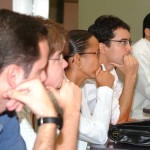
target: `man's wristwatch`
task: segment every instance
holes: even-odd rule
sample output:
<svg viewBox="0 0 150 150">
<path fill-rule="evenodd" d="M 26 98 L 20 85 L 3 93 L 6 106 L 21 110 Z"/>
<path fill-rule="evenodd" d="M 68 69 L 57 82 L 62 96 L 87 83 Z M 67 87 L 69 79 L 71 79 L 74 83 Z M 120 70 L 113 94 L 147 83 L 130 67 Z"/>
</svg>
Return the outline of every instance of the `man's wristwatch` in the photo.
<svg viewBox="0 0 150 150">
<path fill-rule="evenodd" d="M 37 122 L 39 127 L 41 124 L 48 123 L 54 123 L 58 125 L 58 128 L 60 131 L 63 125 L 63 120 L 61 116 L 57 116 L 59 117 L 49 117 L 39 118 Z"/>
</svg>

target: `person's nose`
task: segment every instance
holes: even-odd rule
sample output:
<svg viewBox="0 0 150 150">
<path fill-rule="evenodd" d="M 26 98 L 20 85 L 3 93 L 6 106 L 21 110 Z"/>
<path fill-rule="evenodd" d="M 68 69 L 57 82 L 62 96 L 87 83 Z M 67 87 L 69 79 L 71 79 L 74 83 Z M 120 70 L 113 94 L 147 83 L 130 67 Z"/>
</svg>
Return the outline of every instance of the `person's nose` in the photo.
<svg viewBox="0 0 150 150">
<path fill-rule="evenodd" d="M 64 69 L 68 66 L 68 63 L 64 58 L 63 61 L 62 65 Z"/>
<path fill-rule="evenodd" d="M 129 44 L 128 43 L 126 50 L 127 52 L 131 52 L 132 50 L 132 46 Z"/>
</svg>

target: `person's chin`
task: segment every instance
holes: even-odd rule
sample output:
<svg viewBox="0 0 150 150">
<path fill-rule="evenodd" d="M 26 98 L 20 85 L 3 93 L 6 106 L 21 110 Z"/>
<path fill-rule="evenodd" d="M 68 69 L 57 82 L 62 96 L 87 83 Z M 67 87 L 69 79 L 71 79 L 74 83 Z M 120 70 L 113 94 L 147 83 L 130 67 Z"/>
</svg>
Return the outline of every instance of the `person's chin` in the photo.
<svg viewBox="0 0 150 150">
<path fill-rule="evenodd" d="M 123 59 L 120 63 L 119 61 L 119 65 L 123 65 L 124 63 Z"/>
<path fill-rule="evenodd" d="M 90 77 L 88 78 L 91 79 L 95 79 L 96 78 L 95 74 L 97 73 L 95 73 Z"/>
<path fill-rule="evenodd" d="M 119 65 L 123 65 L 125 63 L 123 62 L 125 61 L 121 60 L 117 62 L 114 62 Z"/>
<path fill-rule="evenodd" d="M 56 88 L 58 90 L 61 88 L 62 84 L 62 82 L 58 84 Z"/>
</svg>

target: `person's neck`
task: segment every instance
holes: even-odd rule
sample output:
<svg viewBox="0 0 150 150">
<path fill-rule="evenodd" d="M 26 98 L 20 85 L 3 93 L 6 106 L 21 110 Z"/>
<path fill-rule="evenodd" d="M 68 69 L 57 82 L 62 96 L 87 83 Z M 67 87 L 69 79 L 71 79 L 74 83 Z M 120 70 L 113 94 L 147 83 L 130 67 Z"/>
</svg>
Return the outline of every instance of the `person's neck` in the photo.
<svg viewBox="0 0 150 150">
<path fill-rule="evenodd" d="M 102 63 L 102 65 L 103 63 L 105 67 L 108 72 L 110 72 L 114 67 L 114 66 L 110 64 L 107 60 L 105 56 L 103 57 L 102 55 L 100 59 Z"/>
<path fill-rule="evenodd" d="M 65 74 L 68 80 L 74 83 L 80 87 L 81 87 L 85 80 L 85 78 L 84 78 L 80 75 L 80 71 L 79 70 L 75 70 L 67 69 L 66 71 L 65 69 Z"/>
<path fill-rule="evenodd" d="M 150 37 L 148 36 L 146 36 L 145 39 L 147 39 L 150 43 Z"/>
</svg>

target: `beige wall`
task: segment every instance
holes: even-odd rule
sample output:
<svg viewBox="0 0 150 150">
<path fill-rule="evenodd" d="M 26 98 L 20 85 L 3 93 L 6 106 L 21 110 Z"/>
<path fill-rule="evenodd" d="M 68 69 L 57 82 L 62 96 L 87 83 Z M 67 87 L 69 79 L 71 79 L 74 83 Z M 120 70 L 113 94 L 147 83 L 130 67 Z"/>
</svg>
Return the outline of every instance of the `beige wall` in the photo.
<svg viewBox="0 0 150 150">
<path fill-rule="evenodd" d="M 70 30 L 79 28 L 78 27 L 78 3 L 66 3 L 68 2 L 64 3 L 64 25 L 65 29 Z"/>
<path fill-rule="evenodd" d="M 12 7 L 12 0 L 0 0 L 0 9 L 5 8 L 6 9 L 10 9 L 11 11 Z"/>
<path fill-rule="evenodd" d="M 131 29 L 132 40 L 135 42 L 137 40 L 142 36 L 142 23 L 144 16 L 150 12 L 150 0 L 79 0 L 79 4 L 78 21 L 78 28 L 81 29 L 86 29 L 93 23 L 95 19 L 101 15 L 107 14 L 111 14 L 119 17 L 123 20 L 130 25 Z"/>
</svg>

